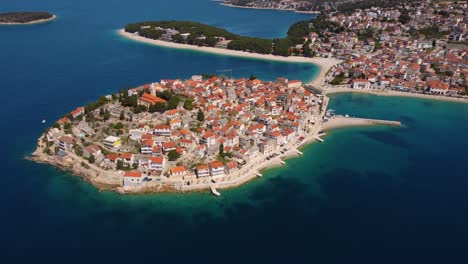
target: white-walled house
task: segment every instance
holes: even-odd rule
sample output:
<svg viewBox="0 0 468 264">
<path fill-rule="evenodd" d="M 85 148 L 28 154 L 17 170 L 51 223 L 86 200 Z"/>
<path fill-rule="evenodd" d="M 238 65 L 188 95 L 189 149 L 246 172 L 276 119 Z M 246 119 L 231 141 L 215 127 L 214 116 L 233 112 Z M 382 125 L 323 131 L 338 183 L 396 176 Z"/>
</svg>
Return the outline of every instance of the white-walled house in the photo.
<svg viewBox="0 0 468 264">
<path fill-rule="evenodd" d="M 142 173 L 138 171 L 128 171 L 130 172 L 125 172 L 123 180 L 123 185 L 127 187 L 133 187 L 140 186 L 142 183 L 142 178 L 143 180 Z"/>
<path fill-rule="evenodd" d="M 151 170 L 158 171 L 162 171 L 164 167 L 165 161 L 164 157 L 160 156 L 155 156 L 157 157 L 150 157 L 149 162 L 149 169 Z"/>
<path fill-rule="evenodd" d="M 209 163 L 210 173 L 210 175 L 214 178 L 216 178 L 221 177 L 225 175 L 224 168 L 224 166 L 222 162 L 220 161 L 217 161 Z"/>
<path fill-rule="evenodd" d="M 356 79 L 352 81 L 352 88 L 355 89 L 370 89 L 370 84 L 371 84 L 369 80 L 361 79 Z"/>
</svg>

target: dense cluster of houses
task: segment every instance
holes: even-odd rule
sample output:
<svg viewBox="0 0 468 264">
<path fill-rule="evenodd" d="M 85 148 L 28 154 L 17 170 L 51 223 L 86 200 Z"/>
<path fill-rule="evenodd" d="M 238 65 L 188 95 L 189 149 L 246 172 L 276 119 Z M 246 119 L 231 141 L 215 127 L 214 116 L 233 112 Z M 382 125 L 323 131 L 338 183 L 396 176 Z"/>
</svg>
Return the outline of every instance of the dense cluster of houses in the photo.
<svg viewBox="0 0 468 264">
<path fill-rule="evenodd" d="M 455 95 L 466 91 L 467 76 L 468 49 L 463 45 L 455 45 L 457 42 L 461 44 L 466 43 L 467 23 L 465 15 L 467 6 L 466 2 L 454 3 L 434 3 L 430 1 L 424 1 L 415 6 L 408 5 L 401 9 L 394 8 L 388 9 L 376 7 L 364 10 L 357 10 L 350 14 L 331 14 L 327 16 L 327 20 L 337 23 L 347 30 L 338 33 L 324 31 L 321 38 L 317 33 L 312 32 L 304 38 L 310 40 L 311 46 L 318 56 L 342 58 L 344 62 L 333 69 L 331 76 L 342 78 L 342 83 L 348 83 L 354 88 L 387 88 L 412 92 L 423 91 L 447 95 Z M 403 11 L 407 17 L 407 21 L 403 22 L 401 18 Z M 434 34 L 430 36 L 418 35 L 419 33 Z"/>
<path fill-rule="evenodd" d="M 466 66 L 466 51 L 455 49 L 419 50 L 409 50 L 383 48 L 383 52 L 370 57 L 362 56 L 352 58 L 334 68 L 333 75 L 351 79 L 350 84 L 352 88 L 371 89 L 375 88 L 399 90 L 409 92 L 422 92 L 424 91 L 442 95 L 456 95 L 464 92 L 468 75 L 468 70 Z"/>
<path fill-rule="evenodd" d="M 188 80 L 163 80 L 128 90 L 128 96 L 137 96 L 138 105 L 147 107 L 167 101 L 156 95 L 168 90 L 193 101 L 193 109 L 186 109 L 181 102 L 178 107 L 164 112 L 144 113 L 134 116 L 131 122 L 124 120 L 120 135 L 106 134 L 98 128 L 93 134 L 100 136 L 83 136 L 82 130 L 75 129 L 87 122 L 87 118 L 76 119 L 85 111 L 78 112 L 70 119 L 57 121 L 60 126 L 68 122 L 73 122 L 74 133 L 65 135 L 60 128 L 55 128 L 47 132 L 62 152 L 76 153 L 77 146 L 83 151 L 82 157 L 88 159 L 91 155 L 96 161 L 96 165 L 108 170 L 123 171 L 123 186 L 140 186 L 148 179 L 161 179 L 189 181 L 202 178 L 218 180 L 233 173 L 259 155 L 270 156 L 285 145 L 296 142 L 300 136 L 304 134 L 309 124 L 314 123 L 322 99 L 304 88 L 301 81 L 280 78 L 273 82 L 266 82 L 256 79 L 229 79 L 214 77 L 205 80 L 200 76 L 194 76 Z M 112 117 L 106 121 L 109 125 L 116 121 L 118 117 Z M 102 107 L 107 108 L 119 103 L 115 101 Z M 100 109 L 96 109 L 92 114 L 97 117 Z M 97 127 L 105 128 L 108 124 Z M 98 141 L 90 139 L 101 138 Z"/>
</svg>

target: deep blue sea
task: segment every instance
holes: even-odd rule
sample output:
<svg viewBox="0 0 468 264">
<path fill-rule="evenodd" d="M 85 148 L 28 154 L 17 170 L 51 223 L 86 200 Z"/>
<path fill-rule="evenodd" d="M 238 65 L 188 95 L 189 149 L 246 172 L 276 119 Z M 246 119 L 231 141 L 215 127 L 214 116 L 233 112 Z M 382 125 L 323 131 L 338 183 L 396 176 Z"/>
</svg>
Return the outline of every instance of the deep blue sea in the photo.
<svg viewBox="0 0 468 264">
<path fill-rule="evenodd" d="M 289 12 L 227 8 L 209 0 L 133 1 L 0 0 L 0 12 L 19 10 L 46 10 L 58 15 L 58 19 L 49 23 L 24 26 L 0 26 L 0 86 L 2 93 L 0 108 L 2 146 L 0 153 L 2 164 L 0 200 L 0 255 L 3 263 L 130 263 L 134 262 L 167 263 L 468 263 L 468 105 L 417 99 L 345 94 L 333 96 L 330 107 L 340 114 L 364 117 L 400 120 L 405 125 L 401 128 L 377 127 L 351 128 L 333 131 L 321 142 L 304 147 L 304 156 L 288 160 L 286 166 L 266 171 L 263 177 L 236 189 L 224 190 L 218 199 L 208 193 L 123 196 L 108 192 L 100 192 L 79 178 L 46 165 L 35 164 L 24 159 L 34 148 L 37 139 L 45 127 L 40 121 L 46 119 L 49 125 L 63 114 L 104 94 L 165 78 L 189 78 L 192 74 L 213 73 L 222 69 L 232 69 L 235 77 L 257 76 L 268 81 L 280 76 L 307 81 L 316 76 L 318 69 L 312 65 L 261 61 L 155 47 L 123 39 L 114 32 L 128 23 L 145 20 L 178 19 L 194 20 L 225 28 L 239 34 L 271 38 L 284 36 L 289 25 L 311 16 Z"/>
</svg>

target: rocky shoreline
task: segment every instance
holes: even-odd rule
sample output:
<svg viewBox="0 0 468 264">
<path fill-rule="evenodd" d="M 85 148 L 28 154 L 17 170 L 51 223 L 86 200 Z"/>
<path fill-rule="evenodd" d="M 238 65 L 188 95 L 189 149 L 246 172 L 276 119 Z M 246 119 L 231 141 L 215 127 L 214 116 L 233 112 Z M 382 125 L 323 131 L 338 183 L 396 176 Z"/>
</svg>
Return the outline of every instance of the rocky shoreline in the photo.
<svg viewBox="0 0 468 264">
<path fill-rule="evenodd" d="M 117 171 L 106 171 L 92 164 L 87 164 L 83 163 L 81 158 L 70 152 L 66 157 L 50 156 L 44 153 L 45 145 L 41 142 L 44 135 L 38 139 L 38 144 L 36 150 L 27 159 L 37 163 L 50 165 L 79 177 L 91 184 L 100 191 L 112 191 L 121 194 L 141 194 L 164 193 L 180 193 L 203 192 L 210 190 L 210 185 L 194 186 L 190 188 L 182 189 L 175 188 L 173 185 L 160 183 L 142 187 L 134 188 L 122 187 L 122 178 Z M 316 126 L 316 133 L 311 134 L 298 144 L 285 153 L 276 158 L 269 161 L 258 162 L 253 162 L 249 168 L 246 168 L 247 172 L 238 177 L 235 181 L 218 184 L 217 189 L 228 189 L 240 186 L 260 176 L 260 172 L 272 168 L 281 166 L 286 164 L 285 160 L 303 155 L 298 149 L 318 141 L 322 129 L 327 131 L 343 127 L 358 126 L 383 125 L 392 126 L 401 126 L 400 122 L 395 121 L 355 118 L 335 117 L 323 125 Z"/>
</svg>

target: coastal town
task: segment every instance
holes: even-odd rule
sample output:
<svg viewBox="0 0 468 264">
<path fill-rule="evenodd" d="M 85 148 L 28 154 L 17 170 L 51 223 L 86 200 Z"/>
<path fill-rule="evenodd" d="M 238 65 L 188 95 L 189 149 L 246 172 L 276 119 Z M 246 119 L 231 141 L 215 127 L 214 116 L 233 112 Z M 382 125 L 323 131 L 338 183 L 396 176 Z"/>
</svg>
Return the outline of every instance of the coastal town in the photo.
<svg viewBox="0 0 468 264">
<path fill-rule="evenodd" d="M 375 90 L 392 90 L 413 93 L 442 95 L 447 96 L 465 98 L 468 91 L 467 80 L 468 76 L 466 38 L 467 31 L 466 20 L 466 2 L 438 4 L 431 2 L 423 2 L 415 6 L 409 5 L 400 11 L 396 8 L 372 8 L 364 10 L 358 10 L 350 14 L 339 14 L 327 15 L 326 20 L 341 26 L 344 30 L 338 33 L 329 31 L 311 32 L 306 38 L 311 48 L 317 56 L 341 58 L 343 62 L 333 68 L 329 73 L 327 80 L 328 86 L 347 86 L 354 89 Z M 296 47 L 303 50 L 303 44 Z"/>
<path fill-rule="evenodd" d="M 259 58 L 271 60 L 312 63 L 321 67 L 321 74 L 314 83 L 317 89 L 326 90 L 330 93 L 342 91 L 362 91 L 390 93 L 394 92 L 408 96 L 443 97 L 465 102 L 468 98 L 466 33 L 467 35 L 466 11 L 468 6 L 466 1 L 416 1 L 408 4 L 395 3 L 388 7 L 372 7 L 365 9 L 356 9 L 351 12 L 323 12 L 315 18 L 307 21 L 301 21 L 291 26 L 285 38 L 270 40 L 238 36 L 220 29 L 192 22 L 174 21 L 147 22 L 130 24 L 120 31 L 121 35 L 135 40 L 157 45 L 175 48 L 185 48 L 227 55 Z M 273 1 L 261 1 L 266 5 Z"/>
<path fill-rule="evenodd" d="M 323 13 L 311 20 L 298 22 L 291 27 L 286 38 L 280 40 L 254 39 L 233 34 L 222 29 L 187 21 L 160 21 L 129 24 L 118 33 L 128 38 L 157 45 L 237 56 L 284 61 L 312 63 L 320 67 L 319 75 L 308 85 L 299 80 L 279 78 L 274 81 L 262 81 L 255 77 L 236 79 L 208 74 L 192 76 L 189 80 L 173 79 L 151 83 L 102 97 L 96 102 L 77 108 L 61 118 L 41 136 L 32 160 L 63 168 L 83 177 L 101 189 L 117 191 L 121 193 L 209 190 L 216 195 L 221 195 L 217 190 L 237 186 L 262 175 L 263 169 L 284 164 L 288 157 L 301 155 L 300 147 L 314 141 L 323 142 L 323 137 L 329 129 L 343 126 L 380 125 L 401 126 L 397 121 L 363 119 L 345 116 L 333 116 L 333 111 L 327 108 L 329 99 L 326 94 L 341 92 L 360 92 L 390 95 L 421 97 L 467 102 L 466 1 L 440 3 L 433 1 L 423 1 L 417 3 L 359 9 L 349 12 Z M 285 50 L 284 43 L 295 43 Z M 256 43 L 254 51 L 249 48 L 252 43 Z"/>
<path fill-rule="evenodd" d="M 324 89 L 342 91 L 362 90 L 366 91 L 393 91 L 444 96 L 467 99 L 468 91 L 467 80 L 468 76 L 466 39 L 467 31 L 466 11 L 468 6 L 466 1 L 413 1 L 409 4 L 396 1 L 389 7 L 372 6 L 365 9 L 356 9 L 351 12 L 339 12 L 330 7 L 328 1 L 323 4 L 329 12 L 322 12 L 319 18 L 324 26 L 318 29 L 314 20 L 309 25 L 311 30 L 302 43 L 290 47 L 290 53 L 301 57 L 311 53 L 318 57 L 339 59 L 343 61 L 331 69 L 320 85 Z M 314 1 L 251 1 L 247 3 L 242 4 L 252 8 L 285 9 L 300 10 Z M 233 5 L 239 1 L 226 1 Z"/>
<path fill-rule="evenodd" d="M 332 116 L 325 111 L 328 99 L 319 93 L 304 86 L 301 81 L 279 78 L 273 82 L 265 82 L 257 79 L 253 76 L 249 79 L 229 79 L 225 77 L 196 75 L 187 80 L 165 80 L 122 91 L 117 94 L 102 97 L 96 102 L 77 108 L 60 119 L 42 135 L 38 142 L 38 146 L 31 159 L 36 161 L 51 164 L 68 170 L 87 179 L 102 189 L 110 189 L 125 193 L 152 191 L 183 191 L 211 189 L 214 194 L 219 194 L 215 189 L 237 186 L 253 178 L 262 176 L 260 171 L 266 167 L 284 164 L 283 158 L 302 154 L 297 148 L 306 142 L 321 140 L 323 125 Z M 399 126 L 398 122 L 354 119 L 348 118 L 346 122 L 337 126 L 382 124 Z"/>
</svg>

